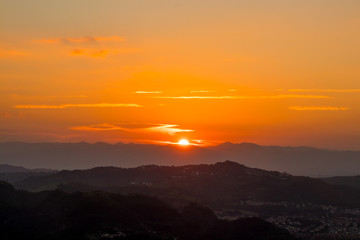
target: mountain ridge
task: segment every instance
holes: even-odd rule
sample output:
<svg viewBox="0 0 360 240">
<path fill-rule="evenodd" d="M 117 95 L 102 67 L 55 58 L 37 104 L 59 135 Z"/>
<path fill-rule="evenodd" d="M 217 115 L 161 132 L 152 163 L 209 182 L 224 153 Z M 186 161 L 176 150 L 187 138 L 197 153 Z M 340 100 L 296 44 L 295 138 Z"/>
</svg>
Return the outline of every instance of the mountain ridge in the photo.
<svg viewBox="0 0 360 240">
<path fill-rule="evenodd" d="M 348 151 L 330 150 L 307 147 L 295 147 L 263 146 L 251 143 L 225 143 L 215 146 L 204 147 L 190 146 L 185 148 L 180 146 L 122 143 L 110 144 L 101 142 L 92 144 L 84 142 L 74 143 L 32 143 L 9 142 L 0 144 L 0 163 L 23 166 L 29 168 L 72 169 L 86 169 L 104 165 L 120 167 L 135 167 L 149 164 L 178 166 L 192 164 L 210 164 L 226 159 L 253 167 L 274 171 L 287 172 L 293 175 L 324 177 L 357 175 L 360 171 L 360 151 Z"/>
<path fill-rule="evenodd" d="M 88 188 L 94 190 L 99 189 L 107 191 L 119 192 L 128 191 L 136 193 L 143 191 L 166 198 L 172 194 L 187 196 L 184 198 L 197 199 L 202 204 L 206 202 L 215 207 L 218 201 L 223 206 L 231 206 L 233 200 L 238 204 L 244 201 L 279 202 L 312 202 L 318 204 L 326 204 L 353 207 L 360 207 L 360 191 L 354 189 L 328 184 L 321 180 L 307 177 L 301 177 L 275 171 L 268 171 L 250 167 L 234 162 L 226 161 L 213 164 L 207 164 L 176 166 L 162 166 L 150 165 L 133 168 L 99 167 L 86 170 L 64 170 L 54 174 L 45 176 L 35 176 L 24 179 L 14 184 L 18 188 L 32 191 L 53 190 L 60 187 L 71 189 L 71 186 L 83 186 L 78 189 L 74 188 L 74 191 Z"/>
</svg>

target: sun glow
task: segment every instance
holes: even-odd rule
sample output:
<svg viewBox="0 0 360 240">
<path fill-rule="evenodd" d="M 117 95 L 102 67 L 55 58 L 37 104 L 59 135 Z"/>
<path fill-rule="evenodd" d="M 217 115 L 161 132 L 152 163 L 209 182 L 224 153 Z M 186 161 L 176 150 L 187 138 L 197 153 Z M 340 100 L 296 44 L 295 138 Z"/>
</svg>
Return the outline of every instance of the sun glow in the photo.
<svg viewBox="0 0 360 240">
<path fill-rule="evenodd" d="M 180 139 L 182 140 L 179 140 L 178 144 L 182 146 L 187 146 L 191 143 L 189 141 L 185 139 Z"/>
</svg>

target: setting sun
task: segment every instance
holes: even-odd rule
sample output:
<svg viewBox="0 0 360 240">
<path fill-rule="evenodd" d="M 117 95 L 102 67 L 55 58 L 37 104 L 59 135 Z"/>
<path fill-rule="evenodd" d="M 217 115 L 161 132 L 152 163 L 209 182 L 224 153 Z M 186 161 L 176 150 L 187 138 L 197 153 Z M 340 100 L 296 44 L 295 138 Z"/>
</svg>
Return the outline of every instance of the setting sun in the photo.
<svg viewBox="0 0 360 240">
<path fill-rule="evenodd" d="M 45 236 L 56 236 L 60 239 L 209 239 L 213 239 L 360 240 L 360 175 L 360 0 L 277 0 L 180 0 L 60 0 L 0 0 L 0 239 L 41 239 Z"/>
<path fill-rule="evenodd" d="M 181 139 L 178 143 L 179 145 L 184 146 L 188 146 L 190 144 L 188 140 L 184 139 Z"/>
</svg>

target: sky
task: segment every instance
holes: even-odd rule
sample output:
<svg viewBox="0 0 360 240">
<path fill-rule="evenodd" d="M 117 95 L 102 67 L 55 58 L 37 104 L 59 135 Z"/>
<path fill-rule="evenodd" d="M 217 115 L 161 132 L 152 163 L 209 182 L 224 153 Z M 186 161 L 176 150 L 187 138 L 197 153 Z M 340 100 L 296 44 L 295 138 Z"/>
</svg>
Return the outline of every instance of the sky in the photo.
<svg viewBox="0 0 360 240">
<path fill-rule="evenodd" d="M 122 142 L 172 144 L 186 138 L 191 145 L 206 146 L 227 142 L 250 142 L 266 145 L 301 146 L 349 150 L 360 150 L 360 17 L 360 0 L 276 0 L 272 1 L 264 0 L 245 1 L 239 0 L 63 0 L 59 1 L 37 0 L 0 0 L 0 141 L 53 142 Z"/>
</svg>

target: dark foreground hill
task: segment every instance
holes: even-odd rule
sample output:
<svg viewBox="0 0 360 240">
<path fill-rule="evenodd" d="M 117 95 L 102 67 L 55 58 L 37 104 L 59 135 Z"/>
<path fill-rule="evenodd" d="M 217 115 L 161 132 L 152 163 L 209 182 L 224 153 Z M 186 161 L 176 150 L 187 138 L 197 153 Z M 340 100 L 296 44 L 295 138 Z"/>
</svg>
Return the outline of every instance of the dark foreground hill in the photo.
<svg viewBox="0 0 360 240">
<path fill-rule="evenodd" d="M 31 177 L 17 183 L 15 187 L 31 191 L 52 190 L 59 188 L 66 191 L 82 191 L 103 190 L 121 193 L 144 193 L 161 198 L 175 205 L 185 204 L 190 201 L 195 201 L 210 206 L 214 209 L 221 209 L 228 208 L 235 209 L 240 208 L 250 202 L 273 203 L 293 203 L 300 204 L 307 203 L 329 205 L 352 208 L 360 206 L 360 191 L 345 187 L 328 184 L 321 180 L 307 177 L 300 177 L 282 173 L 250 168 L 234 162 L 227 161 L 210 165 L 191 165 L 175 167 L 156 166 L 152 165 L 134 168 L 99 167 L 87 170 L 62 171 L 48 176 Z"/>
<path fill-rule="evenodd" d="M 115 144 L 99 143 L 91 144 L 83 142 L 79 143 L 10 143 L 0 143 L 0 163 L 14 164 L 30 168 L 42 167 L 54 169 L 85 169 L 102 166 L 130 167 L 134 167 L 151 164 L 164 165 L 205 164 L 209 164 L 217 162 L 220 160 L 229 160 L 243 164 L 252 167 L 289 173 L 295 175 L 321 177 L 355 175 L 360 172 L 360 151 L 338 151 L 317 149 L 308 147 L 288 147 L 264 146 L 248 143 L 232 144 L 234 143 L 224 143 L 216 146 L 202 147 L 191 146 L 186 148 L 177 146 L 142 144 L 129 144 L 119 143 Z"/>
<path fill-rule="evenodd" d="M 174 209 L 165 203 L 155 198 L 138 195 L 122 195 L 103 192 L 79 193 L 66 193 L 59 191 L 49 191 L 37 193 L 30 193 L 16 190 L 9 184 L 0 181 L 0 239 L 7 240 L 27 239 L 46 240 L 65 240 L 128 239 L 148 240 L 153 239 L 206 240 L 230 240 L 234 239 L 253 240 L 261 239 L 268 240 L 289 240 L 294 239 L 288 232 L 258 218 L 244 218 L 233 221 L 219 220 L 210 209 L 196 204 L 190 204 L 179 211 Z"/>
</svg>

